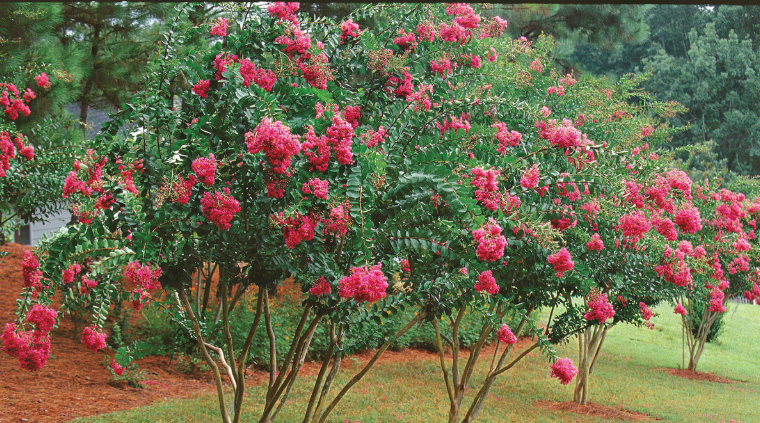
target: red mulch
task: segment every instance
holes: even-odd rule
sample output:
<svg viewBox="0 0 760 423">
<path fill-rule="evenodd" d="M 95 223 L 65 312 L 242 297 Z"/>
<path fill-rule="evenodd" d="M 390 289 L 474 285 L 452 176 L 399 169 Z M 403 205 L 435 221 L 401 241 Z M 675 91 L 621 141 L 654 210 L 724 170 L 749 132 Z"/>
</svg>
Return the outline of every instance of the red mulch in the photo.
<svg viewBox="0 0 760 423">
<path fill-rule="evenodd" d="M 685 378 L 693 380 L 704 381 L 728 384 L 743 383 L 743 381 L 732 380 L 709 372 L 701 372 L 684 369 L 675 369 L 663 368 L 658 370 L 666 371 L 668 373 L 674 376 Z"/>
<path fill-rule="evenodd" d="M 661 419 L 646 414 L 638 413 L 620 408 L 611 407 L 593 403 L 589 403 L 584 406 L 571 401 L 564 402 L 538 401 L 535 404 L 536 406 L 552 410 L 558 410 L 577 414 L 585 416 L 604 418 L 606 420 L 629 421 L 656 421 Z"/>
<path fill-rule="evenodd" d="M 149 357 L 138 361 L 141 370 L 146 372 L 145 389 L 130 388 L 124 383 L 109 385 L 110 375 L 103 362 L 105 358 L 114 357 L 111 350 L 92 352 L 80 344 L 81 332 L 76 331 L 70 319 L 62 319 L 60 327 L 51 332 L 51 355 L 47 363 L 40 371 L 32 372 L 20 368 L 17 359 L 0 352 L 0 421 L 58 422 L 147 405 L 158 399 L 188 396 L 201 392 L 211 392 L 215 389 L 212 381 L 193 375 L 184 374 L 175 369 L 168 357 Z M 0 327 L 15 319 L 15 299 L 20 295 L 22 285 L 20 262 L 27 247 L 15 244 L 0 246 L 0 251 L 8 251 L 13 255 L 0 259 L 0 288 L 4 294 L 0 296 Z"/>
</svg>

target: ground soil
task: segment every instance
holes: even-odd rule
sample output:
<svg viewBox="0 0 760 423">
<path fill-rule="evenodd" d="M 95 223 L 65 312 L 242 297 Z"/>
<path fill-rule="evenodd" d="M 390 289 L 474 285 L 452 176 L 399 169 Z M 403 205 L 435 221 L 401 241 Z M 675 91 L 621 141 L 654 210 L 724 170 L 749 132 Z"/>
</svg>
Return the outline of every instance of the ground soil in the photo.
<svg viewBox="0 0 760 423">
<path fill-rule="evenodd" d="M 20 369 L 17 359 L 0 352 L 0 423 L 13 422 L 59 422 L 147 405 L 157 400 L 195 395 L 201 393 L 215 393 L 215 387 L 210 372 L 182 373 L 171 357 L 148 357 L 137 362 L 146 375 L 143 389 L 130 388 L 123 380 L 115 384 L 106 366 L 114 352 L 108 349 L 92 352 L 81 344 L 81 327 L 76 327 L 70 319 L 62 319 L 60 326 L 51 332 L 51 355 L 46 365 L 36 373 Z M 0 245 L 0 251 L 6 251 L 12 254 L 0 260 L 0 288 L 3 294 L 0 298 L 0 329 L 7 322 L 14 321 L 15 300 L 21 292 L 23 286 L 20 262 L 27 247 L 16 244 Z M 538 402 L 543 407 L 622 420 L 654 420 L 648 416 L 614 408 L 593 404 L 583 407 L 570 403 Z M 438 354 L 430 351 L 407 350 L 399 352 L 386 351 L 378 363 L 405 363 L 423 360 L 439 360 Z M 371 360 L 374 350 L 354 355 L 355 360 L 343 360 L 345 369 L 358 368 Z M 278 291 L 278 298 L 291 296 L 290 300 L 299 301 L 300 288 L 287 281 Z M 268 376 L 268 372 L 257 370 L 248 372 L 248 386 L 264 382 Z M 302 370 L 303 375 L 317 375 L 321 363 L 306 362 Z M 515 348 L 520 351 L 531 344 L 531 339 L 521 338 Z M 480 357 L 491 357 L 495 345 L 484 347 Z M 467 358 L 468 352 L 463 351 L 462 356 Z"/>
<path fill-rule="evenodd" d="M 534 404 L 539 407 L 554 410 L 558 410 L 586 416 L 603 418 L 606 421 L 610 420 L 615 421 L 656 421 L 661 419 L 645 414 L 635 412 L 621 408 L 610 407 L 591 402 L 586 405 L 581 405 L 571 401 L 563 402 L 538 401 Z"/>
<path fill-rule="evenodd" d="M 661 368 L 663 369 L 658 369 L 666 372 L 674 376 L 685 378 L 693 380 L 704 381 L 719 383 L 729 384 L 742 383 L 742 381 L 733 380 L 707 372 L 701 372 L 684 369 Z"/>
</svg>

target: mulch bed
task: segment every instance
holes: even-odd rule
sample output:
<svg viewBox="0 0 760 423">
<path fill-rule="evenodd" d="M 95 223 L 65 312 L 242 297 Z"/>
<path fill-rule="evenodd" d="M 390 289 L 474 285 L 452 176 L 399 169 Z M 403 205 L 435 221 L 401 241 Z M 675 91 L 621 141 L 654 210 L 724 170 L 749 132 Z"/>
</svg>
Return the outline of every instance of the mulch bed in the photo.
<svg viewBox="0 0 760 423">
<path fill-rule="evenodd" d="M 621 408 L 610 407 L 591 402 L 586 405 L 581 405 L 571 401 L 564 402 L 538 401 L 534 404 L 539 407 L 551 410 L 557 410 L 586 416 L 602 418 L 606 420 L 627 421 L 657 421 L 662 419 L 642 413 L 635 412 Z"/>
<path fill-rule="evenodd" d="M 657 370 L 664 371 L 674 376 L 675 376 L 692 380 L 704 381 L 727 384 L 745 383 L 744 382 L 730 379 L 708 372 L 701 372 L 684 369 L 661 368 Z"/>
</svg>

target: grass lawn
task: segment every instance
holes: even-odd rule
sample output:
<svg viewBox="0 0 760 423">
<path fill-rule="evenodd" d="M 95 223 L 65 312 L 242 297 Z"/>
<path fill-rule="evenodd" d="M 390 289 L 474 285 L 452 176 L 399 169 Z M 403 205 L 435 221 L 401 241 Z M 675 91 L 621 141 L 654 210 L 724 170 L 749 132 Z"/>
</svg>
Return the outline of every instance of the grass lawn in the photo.
<svg viewBox="0 0 760 423">
<path fill-rule="evenodd" d="M 608 406 L 619 407 L 657 417 L 667 422 L 760 422 L 760 341 L 760 307 L 751 305 L 730 305 L 725 318 L 724 330 L 718 341 L 708 344 L 697 369 L 744 382 L 731 384 L 689 380 L 670 375 L 660 369 L 681 367 L 681 337 L 680 316 L 673 314 L 670 307 L 658 307 L 654 330 L 619 325 L 610 331 L 591 381 L 591 401 Z M 331 423 L 446 422 L 448 403 L 437 360 L 424 360 L 410 363 L 380 363 L 347 395 L 329 419 Z M 563 386 L 549 376 L 549 362 L 538 353 L 532 353 L 497 381 L 478 421 L 486 423 L 519 422 L 601 422 L 606 420 L 540 408 L 535 401 L 567 401 L 572 399 L 573 384 Z M 191 399 L 166 401 L 140 408 L 74 421 L 82 422 L 220 422 L 215 396 L 207 395 Z M 288 404 L 277 419 L 282 423 L 300 422 L 314 377 L 303 376 L 294 388 Z M 257 386 L 249 389 L 243 421 L 255 421 L 265 390 Z M 577 360 L 577 342 L 558 346 L 559 355 Z M 340 388 L 351 375 L 338 379 Z M 489 359 L 483 359 L 479 364 L 486 366 Z M 354 364 L 351 368 L 355 373 L 359 367 Z M 480 381 L 476 375 L 473 386 Z"/>
</svg>

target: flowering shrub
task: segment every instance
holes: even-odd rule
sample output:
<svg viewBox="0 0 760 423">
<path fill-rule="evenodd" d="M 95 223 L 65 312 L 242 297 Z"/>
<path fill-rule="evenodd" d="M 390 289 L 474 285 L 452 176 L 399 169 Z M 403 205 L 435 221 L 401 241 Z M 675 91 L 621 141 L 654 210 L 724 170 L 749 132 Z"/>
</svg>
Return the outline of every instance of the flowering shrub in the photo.
<svg viewBox="0 0 760 423">
<path fill-rule="evenodd" d="M 317 327 L 329 334 L 329 347 L 321 362 L 336 369 L 318 378 L 304 418 L 323 423 L 342 397 L 374 363 L 374 359 L 333 397 L 316 398 L 331 387 L 342 356 L 352 352 L 350 339 L 344 339 L 349 322 L 377 324 L 401 307 L 413 307 L 418 313 L 394 338 L 421 321 L 432 321 L 441 343 L 440 320 L 450 322 L 454 340 L 465 309 L 492 310 L 462 374 L 447 384 L 453 421 L 476 419 L 496 378 L 512 366 L 505 359 L 525 332 L 537 339 L 516 360 L 537 347 L 554 358 L 553 345 L 586 328 L 589 321 L 558 318 L 539 330 L 530 314 L 537 309 L 561 306 L 576 313 L 564 292 L 586 296 L 592 271 L 601 275 L 617 264 L 619 251 L 635 251 L 634 263 L 619 268 L 644 268 L 640 253 L 645 230 L 633 205 L 611 194 L 624 191 L 623 176 L 648 175 L 653 164 L 643 155 L 626 154 L 644 126 L 655 127 L 657 120 L 638 113 L 658 104 L 632 105 L 627 100 L 636 92 L 635 81 L 623 81 L 608 95 L 601 82 L 562 77 L 547 65 L 553 42 L 542 36 L 537 43 L 503 38 L 507 22 L 499 18 L 485 19 L 469 4 L 362 6 L 343 22 L 313 21 L 299 16 L 297 3 L 272 3 L 248 15 L 230 16 L 178 36 L 170 31 L 146 90 L 104 132 L 70 172 L 61 195 L 71 199 L 82 221 L 41 246 L 38 265 L 29 260 L 28 291 L 48 300 L 58 291 L 80 290 L 74 301 L 96 309 L 86 345 L 96 347 L 110 302 L 129 300 L 138 308 L 150 299 L 157 284 L 170 293 L 184 326 L 216 376 L 223 421 L 239 421 L 245 388 L 245 369 L 260 317 L 271 327 L 269 291 L 290 274 L 309 294 L 285 360 L 270 360 L 270 378 L 261 421 L 273 421 L 286 401 Z M 208 343 L 208 307 L 199 300 L 204 286 L 191 277 L 206 261 L 219 266 L 219 331 L 229 333 L 231 310 L 250 286 L 257 286 L 255 321 L 242 343 L 225 336 L 220 346 Z M 507 346 L 499 355 L 466 412 L 460 409 L 471 371 L 486 339 L 495 330 Z M 196 36 L 217 38 L 189 57 L 177 56 L 184 42 Z M 568 359 L 559 359 L 551 373 L 566 385 L 577 372 Z M 233 384 L 233 407 L 222 390 L 222 371 Z M 144 126 L 131 133 L 120 132 L 117 122 L 131 120 Z M 594 232 L 605 248 L 584 248 Z M 514 332 L 502 329 L 508 312 L 516 323 Z M 613 317 L 611 311 L 600 307 L 596 323 Z M 390 288 L 387 276 L 399 272 L 401 282 Z M 651 141 L 666 137 L 669 131 L 657 127 Z M 121 367 L 132 357 L 124 351 L 116 353 Z M 685 189 L 682 176 L 673 175 L 678 193 Z M 376 28 L 361 27 L 367 17 L 375 17 Z M 179 6 L 177 19 L 187 19 L 188 9 Z M 274 330 L 266 330 L 271 346 L 276 344 Z M 390 340 L 377 349 L 377 357 L 390 345 Z M 458 341 L 453 341 L 454 361 L 459 353 Z M 614 319 L 627 314 L 616 306 Z M 673 218 L 679 230 L 688 224 Z M 637 302 L 639 293 L 624 293 Z M 176 92 L 183 106 L 175 109 Z"/>
</svg>

